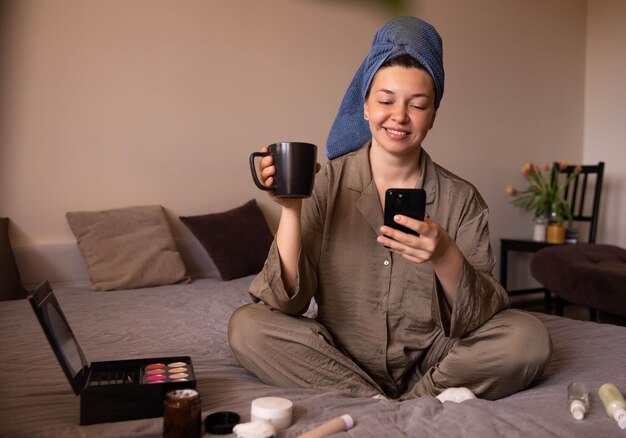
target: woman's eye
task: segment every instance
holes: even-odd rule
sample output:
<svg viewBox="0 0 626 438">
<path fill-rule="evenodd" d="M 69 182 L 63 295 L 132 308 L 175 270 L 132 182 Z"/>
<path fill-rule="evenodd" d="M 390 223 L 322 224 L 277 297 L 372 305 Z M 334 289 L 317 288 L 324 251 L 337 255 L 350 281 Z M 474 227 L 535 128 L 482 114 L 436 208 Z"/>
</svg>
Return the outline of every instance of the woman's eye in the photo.
<svg viewBox="0 0 626 438">
<path fill-rule="evenodd" d="M 389 101 L 379 101 L 378 103 L 382 105 L 389 105 L 393 102 Z"/>
</svg>

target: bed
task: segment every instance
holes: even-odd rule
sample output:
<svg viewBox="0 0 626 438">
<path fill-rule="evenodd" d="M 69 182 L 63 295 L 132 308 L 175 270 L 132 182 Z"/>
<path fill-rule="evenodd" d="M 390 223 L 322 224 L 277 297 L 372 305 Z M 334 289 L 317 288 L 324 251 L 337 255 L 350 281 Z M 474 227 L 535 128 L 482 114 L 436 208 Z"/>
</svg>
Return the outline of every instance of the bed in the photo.
<svg viewBox="0 0 626 438">
<path fill-rule="evenodd" d="M 390 400 L 362 399 L 304 389 L 282 389 L 263 384 L 237 363 L 230 352 L 227 341 L 227 323 L 232 310 L 249 301 L 247 289 L 253 277 L 248 276 L 231 281 L 204 278 L 185 284 L 105 292 L 92 292 L 88 286 L 55 287 L 55 294 L 88 360 L 92 361 L 185 355 L 192 357 L 202 403 L 202 416 L 225 410 L 238 412 L 244 421 L 249 421 L 250 404 L 253 399 L 265 396 L 286 397 L 294 402 L 293 424 L 278 437 L 294 437 L 333 417 L 348 413 L 354 417 L 357 425 L 342 436 L 366 437 L 425 436 L 450 437 L 533 437 L 552 436 L 609 437 L 620 436 L 620 429 L 604 412 L 596 391 L 602 383 L 612 382 L 625 392 L 626 327 L 572 320 L 567 318 L 538 314 L 550 331 L 554 344 L 554 354 L 547 372 L 533 387 L 498 401 L 472 400 L 459 404 L 448 402 L 443 404 L 430 397 L 401 402 Z M 4 379 L 0 389 L 0 437 L 159 437 L 162 433 L 162 418 L 158 418 L 79 426 L 79 403 L 59 365 L 27 300 L 0 302 L 0 317 L 2 332 L 0 339 Z M 583 421 L 574 420 L 566 408 L 566 387 L 572 381 L 585 382 L 590 392 L 590 412 Z"/>
</svg>

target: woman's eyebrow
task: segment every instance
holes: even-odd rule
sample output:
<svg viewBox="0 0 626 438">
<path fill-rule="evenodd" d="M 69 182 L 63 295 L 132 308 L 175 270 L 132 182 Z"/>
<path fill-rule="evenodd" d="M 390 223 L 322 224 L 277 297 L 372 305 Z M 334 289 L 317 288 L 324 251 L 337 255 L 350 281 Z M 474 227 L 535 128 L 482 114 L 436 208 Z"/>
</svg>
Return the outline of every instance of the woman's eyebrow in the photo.
<svg viewBox="0 0 626 438">
<path fill-rule="evenodd" d="M 378 89 L 380 90 L 376 90 L 376 92 L 381 92 L 387 94 L 393 95 L 394 93 L 393 91 L 386 89 Z"/>
<path fill-rule="evenodd" d="M 411 95 L 411 98 L 417 98 L 424 97 L 428 98 L 431 96 L 427 93 L 415 93 Z M 391 95 L 395 95 L 395 94 L 392 90 L 386 89 L 378 89 L 380 90 L 376 90 L 376 92 L 380 92 Z"/>
</svg>

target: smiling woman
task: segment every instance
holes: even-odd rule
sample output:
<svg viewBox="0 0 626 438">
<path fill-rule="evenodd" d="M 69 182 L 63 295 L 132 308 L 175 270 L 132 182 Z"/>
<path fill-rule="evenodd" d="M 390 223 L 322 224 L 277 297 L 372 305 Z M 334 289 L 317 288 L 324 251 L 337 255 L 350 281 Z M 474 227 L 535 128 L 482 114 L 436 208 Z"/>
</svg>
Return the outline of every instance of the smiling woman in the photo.
<svg viewBox="0 0 626 438">
<path fill-rule="evenodd" d="M 266 383 L 284 387 L 298 386 L 365 397 L 414 398 L 427 395 L 446 397 L 446 389 L 462 387 L 464 397 L 500 398 L 525 388 L 543 372 L 551 352 L 549 335 L 541 322 L 529 314 L 508 310 L 508 294 L 490 274 L 495 262 L 489 242 L 487 206 L 474 186 L 434 163 L 421 145 L 433 125 L 443 92 L 442 45 L 434 27 L 415 17 L 401 17 L 391 20 L 376 33 L 370 54 L 359 68 L 344 97 L 326 146 L 330 160 L 317 176 L 312 197 L 280 203 L 282 209 L 278 230 L 261 273 L 256 277 L 249 290 L 257 303 L 238 308 L 229 321 L 229 342 L 238 361 Z M 423 189 L 426 194 L 425 220 L 395 213 L 393 219 L 416 234 L 383 225 L 383 198 L 389 189 Z M 270 158 L 259 163 L 267 186 L 277 170 Z M 316 319 L 300 317 L 314 297 L 319 307 Z"/>
</svg>

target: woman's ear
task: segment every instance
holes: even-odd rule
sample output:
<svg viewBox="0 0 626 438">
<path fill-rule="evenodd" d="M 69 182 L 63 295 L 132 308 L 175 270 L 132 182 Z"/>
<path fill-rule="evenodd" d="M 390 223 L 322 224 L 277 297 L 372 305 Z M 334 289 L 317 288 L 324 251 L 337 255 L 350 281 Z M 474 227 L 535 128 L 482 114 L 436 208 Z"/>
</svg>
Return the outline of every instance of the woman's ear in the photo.
<svg viewBox="0 0 626 438">
<path fill-rule="evenodd" d="M 367 102 L 365 102 L 364 105 L 364 118 L 365 120 L 369 120 L 369 111 Z"/>
</svg>

